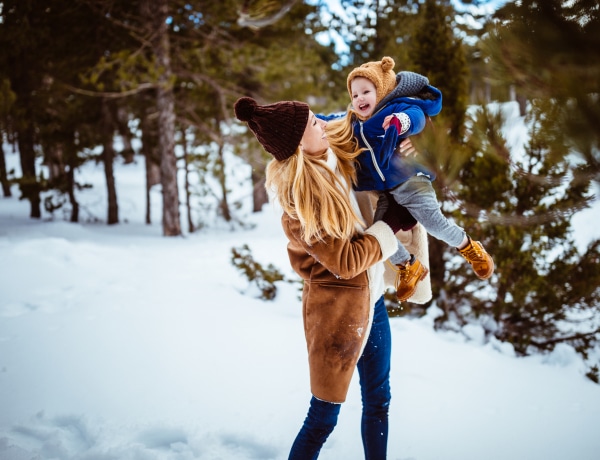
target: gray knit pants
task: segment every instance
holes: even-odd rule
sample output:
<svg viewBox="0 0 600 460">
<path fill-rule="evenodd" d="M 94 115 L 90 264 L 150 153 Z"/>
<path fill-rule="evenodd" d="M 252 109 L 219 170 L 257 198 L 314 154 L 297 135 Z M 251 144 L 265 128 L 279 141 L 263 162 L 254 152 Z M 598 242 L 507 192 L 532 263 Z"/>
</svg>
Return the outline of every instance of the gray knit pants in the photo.
<svg viewBox="0 0 600 460">
<path fill-rule="evenodd" d="M 438 239 L 453 247 L 459 246 L 462 242 L 466 234 L 464 230 L 453 222 L 448 219 L 441 213 L 440 206 L 430 180 L 427 176 L 420 175 L 414 176 L 399 186 L 389 191 L 393 196 L 396 202 L 407 208 L 416 220 L 421 223 L 429 234 Z M 398 242 L 398 251 L 390 257 L 390 261 L 395 264 L 405 264 L 410 258 L 410 254 L 402 244 Z"/>
</svg>

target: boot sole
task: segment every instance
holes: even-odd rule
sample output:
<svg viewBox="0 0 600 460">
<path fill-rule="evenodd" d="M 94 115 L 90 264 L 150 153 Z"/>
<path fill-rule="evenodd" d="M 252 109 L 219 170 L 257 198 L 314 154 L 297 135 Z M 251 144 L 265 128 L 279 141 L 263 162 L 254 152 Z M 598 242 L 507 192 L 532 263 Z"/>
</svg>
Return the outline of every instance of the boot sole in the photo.
<svg viewBox="0 0 600 460">
<path fill-rule="evenodd" d="M 491 263 L 491 267 L 489 271 L 483 276 L 481 276 L 476 273 L 475 273 L 478 278 L 482 280 L 486 280 L 490 278 L 493 274 L 495 269 L 495 265 L 492 259 Z"/>
</svg>

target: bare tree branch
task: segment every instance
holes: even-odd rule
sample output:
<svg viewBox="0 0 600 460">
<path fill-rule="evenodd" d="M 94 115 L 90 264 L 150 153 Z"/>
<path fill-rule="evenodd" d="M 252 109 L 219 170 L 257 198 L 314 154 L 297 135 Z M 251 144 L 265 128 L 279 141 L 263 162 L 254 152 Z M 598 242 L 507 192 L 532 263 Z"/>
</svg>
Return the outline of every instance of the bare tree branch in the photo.
<svg viewBox="0 0 600 460">
<path fill-rule="evenodd" d="M 143 83 L 132 89 L 127 91 L 117 92 L 103 92 L 99 91 L 87 90 L 75 87 L 66 83 L 60 83 L 62 86 L 72 92 L 83 95 L 94 97 L 112 98 L 113 99 L 130 96 L 139 93 L 148 89 L 156 88 L 158 84 L 154 83 Z"/>
</svg>

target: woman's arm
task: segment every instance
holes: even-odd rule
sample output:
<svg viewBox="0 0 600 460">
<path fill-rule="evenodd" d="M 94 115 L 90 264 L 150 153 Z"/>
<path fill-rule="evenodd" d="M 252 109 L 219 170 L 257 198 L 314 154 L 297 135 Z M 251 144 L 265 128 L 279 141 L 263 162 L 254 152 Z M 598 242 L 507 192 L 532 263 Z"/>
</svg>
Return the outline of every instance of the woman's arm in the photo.
<svg viewBox="0 0 600 460">
<path fill-rule="evenodd" d="M 357 234 L 354 238 L 347 240 L 327 238 L 323 241 L 319 241 L 309 245 L 301 238 L 301 225 L 299 221 L 284 215 L 284 229 L 291 244 L 297 248 L 301 248 L 335 276 L 341 279 L 352 279 L 376 263 L 386 259 L 392 255 L 397 249 L 397 241 L 392 230 L 388 225 L 381 221 L 375 223 L 362 234 Z"/>
</svg>

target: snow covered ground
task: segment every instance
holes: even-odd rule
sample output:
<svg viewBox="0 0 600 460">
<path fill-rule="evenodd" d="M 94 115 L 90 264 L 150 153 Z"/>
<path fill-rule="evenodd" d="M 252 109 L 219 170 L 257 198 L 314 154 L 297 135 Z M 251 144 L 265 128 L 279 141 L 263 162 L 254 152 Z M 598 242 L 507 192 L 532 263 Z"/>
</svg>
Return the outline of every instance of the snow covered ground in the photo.
<svg viewBox="0 0 600 460">
<path fill-rule="evenodd" d="M 278 295 L 273 302 L 260 301 L 230 261 L 232 248 L 248 244 L 256 261 L 272 264 L 292 277 L 276 212 L 269 207 L 250 217 L 257 227 L 243 231 L 209 230 L 179 238 L 162 238 L 160 224 L 144 225 L 143 162 L 116 166 L 116 178 L 123 224 L 109 227 L 101 223 L 70 224 L 60 219 L 29 220 L 29 203 L 13 198 L 0 200 L 0 460 L 229 460 L 284 459 L 304 418 L 310 398 L 306 356 L 297 286 L 280 282 Z M 433 332 L 433 308 L 429 316 L 419 320 L 392 318 L 393 349 L 389 460 L 596 460 L 600 451 L 600 387 L 583 376 L 584 366 L 573 350 L 564 345 L 548 356 L 515 357 L 509 344 L 482 343 L 477 328 L 462 334 Z M 358 460 L 363 458 L 360 437 L 360 396 L 356 377 L 336 429 L 323 449 L 320 459 Z M 102 167 L 89 163 L 78 173 L 95 186 L 78 194 L 87 214 L 105 217 L 105 205 Z M 582 243 L 600 237 L 597 207 L 580 214 L 577 228 Z M 7 159 L 14 166 L 17 156 L 11 153 Z"/>
</svg>

